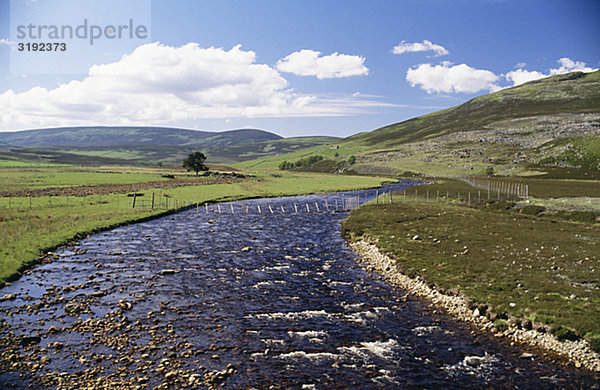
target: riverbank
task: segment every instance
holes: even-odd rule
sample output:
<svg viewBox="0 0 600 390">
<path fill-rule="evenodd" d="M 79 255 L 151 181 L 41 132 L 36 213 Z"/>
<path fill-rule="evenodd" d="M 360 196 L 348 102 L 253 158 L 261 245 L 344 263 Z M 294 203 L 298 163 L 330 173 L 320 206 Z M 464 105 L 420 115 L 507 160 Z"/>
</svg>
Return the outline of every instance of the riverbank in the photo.
<svg viewBox="0 0 600 390">
<path fill-rule="evenodd" d="M 472 308 L 467 299 L 459 295 L 451 295 L 444 293 L 429 285 L 419 278 L 411 278 L 401 272 L 397 266 L 396 261 L 382 252 L 375 243 L 363 239 L 348 243 L 361 257 L 360 261 L 395 285 L 414 294 L 427 299 L 460 319 L 474 324 L 484 331 L 492 332 L 496 337 L 505 337 L 517 343 L 528 344 L 554 352 L 566 358 L 577 368 L 584 367 L 593 371 L 600 372 L 600 355 L 590 349 L 589 344 L 584 340 L 572 341 L 568 340 L 560 341 L 552 335 L 532 329 L 526 330 L 508 323 L 506 329 L 501 330 L 480 311 L 478 307 Z"/>
</svg>

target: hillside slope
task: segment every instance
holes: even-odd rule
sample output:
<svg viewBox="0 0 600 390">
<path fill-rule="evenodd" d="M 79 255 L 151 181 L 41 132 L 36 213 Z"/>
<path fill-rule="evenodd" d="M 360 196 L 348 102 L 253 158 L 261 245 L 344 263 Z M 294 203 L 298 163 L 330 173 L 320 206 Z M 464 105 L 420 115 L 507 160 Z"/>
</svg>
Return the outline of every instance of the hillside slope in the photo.
<svg viewBox="0 0 600 390">
<path fill-rule="evenodd" d="M 227 146 L 281 139 L 282 137 L 266 131 L 253 129 L 244 129 L 214 132 L 162 127 L 142 127 L 95 126 L 91 127 L 71 127 L 17 131 L 0 133 L 0 142 L 19 147 L 46 146 L 90 148 L 137 146 L 152 145 L 202 146 L 212 147 L 219 146 Z"/>
<path fill-rule="evenodd" d="M 574 72 L 538 80 L 476 98 L 458 106 L 381 128 L 370 132 L 357 134 L 346 139 L 346 141 L 359 142 L 372 147 L 388 147 L 416 141 L 422 141 L 457 132 L 479 130 L 492 123 L 505 120 L 544 115 L 566 113 L 600 113 L 600 71 L 590 73 Z"/>
</svg>

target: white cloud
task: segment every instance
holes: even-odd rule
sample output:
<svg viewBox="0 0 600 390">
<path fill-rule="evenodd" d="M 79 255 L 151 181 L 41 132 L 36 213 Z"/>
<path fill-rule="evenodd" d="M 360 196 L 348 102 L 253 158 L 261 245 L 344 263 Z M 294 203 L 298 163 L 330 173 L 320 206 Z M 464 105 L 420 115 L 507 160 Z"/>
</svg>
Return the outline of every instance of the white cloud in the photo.
<svg viewBox="0 0 600 390">
<path fill-rule="evenodd" d="M 548 76 L 540 72 L 536 71 L 529 71 L 522 69 L 518 69 L 513 71 L 508 72 L 505 76 L 505 78 L 513 83 L 513 86 L 519 85 L 524 83 L 546 77 Z"/>
<path fill-rule="evenodd" d="M 255 52 L 242 50 L 239 45 L 227 50 L 220 48 L 200 48 L 195 42 L 179 47 L 173 47 L 156 43 L 150 43 L 139 47 L 116 62 L 91 67 L 87 77 L 80 81 L 72 81 L 51 89 L 36 87 L 20 94 L 10 90 L 0 94 L 0 129 L 10 129 L 55 126 L 97 124 L 114 125 L 145 125 L 168 123 L 192 119 L 246 117 L 331 116 L 355 114 L 367 107 L 388 105 L 372 99 L 357 97 L 327 98 L 297 93 L 288 87 L 288 83 L 277 70 L 268 65 L 256 63 Z"/>
<path fill-rule="evenodd" d="M 315 76 L 319 79 L 348 77 L 352 76 L 367 75 L 369 71 L 364 64 L 365 58 L 360 56 L 350 55 L 335 53 L 321 57 L 321 52 L 305 49 L 290 54 L 277 62 L 276 66 L 279 71 L 302 76 Z"/>
<path fill-rule="evenodd" d="M 574 61 L 569 58 L 564 57 L 556 61 L 560 64 L 560 68 L 550 69 L 550 75 L 553 75 L 567 73 L 575 71 L 587 72 L 591 72 L 598 69 L 592 69 L 594 68 L 587 67 L 585 62 Z"/>
<path fill-rule="evenodd" d="M 451 62 L 444 62 L 440 65 L 422 64 L 408 70 L 406 75 L 406 79 L 413 87 L 418 85 L 429 93 L 439 92 L 450 93 L 473 93 L 485 90 L 494 91 L 501 88 L 494 83 L 500 78 L 490 71 L 472 68 L 465 64 L 456 65 L 452 66 Z"/>
<path fill-rule="evenodd" d="M 552 75 L 562 74 L 576 71 L 589 72 L 597 70 L 586 66 L 586 62 L 574 61 L 564 56 L 557 61 L 560 65 L 558 68 L 550 69 L 547 75 L 538 71 L 528 71 L 524 69 L 518 69 L 514 71 L 509 72 L 504 76 L 507 80 L 512 82 L 514 87 L 515 86 L 531 81 L 551 76 Z M 520 68 L 524 67 L 524 65 L 520 67 Z"/>
<path fill-rule="evenodd" d="M 442 46 L 437 44 L 433 44 L 430 40 L 425 40 L 422 42 L 418 42 L 410 43 L 403 40 L 402 42 L 393 48 L 392 53 L 395 54 L 401 54 L 409 52 L 419 52 L 434 51 L 436 54 L 436 56 L 440 56 L 449 54 L 449 51 Z"/>
</svg>

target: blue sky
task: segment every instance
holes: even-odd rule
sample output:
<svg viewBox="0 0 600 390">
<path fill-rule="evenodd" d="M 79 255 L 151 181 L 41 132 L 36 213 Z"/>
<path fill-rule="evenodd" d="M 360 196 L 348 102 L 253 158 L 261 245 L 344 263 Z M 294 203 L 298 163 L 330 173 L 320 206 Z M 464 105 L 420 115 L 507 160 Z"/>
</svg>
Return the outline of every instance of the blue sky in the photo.
<svg viewBox="0 0 600 390">
<path fill-rule="evenodd" d="M 600 1 L 423 0 L 419 1 L 281 1 L 223 1 L 109 0 L 101 2 L 90 0 L 0 0 L 0 131 L 75 125 L 155 125 L 214 130 L 254 127 L 272 131 L 284 136 L 323 135 L 349 136 L 465 102 L 471 98 L 537 78 L 575 70 L 592 71 L 600 66 Z M 74 39 L 45 35 L 41 39 L 18 36 L 17 26 L 81 26 L 84 20 L 115 36 L 112 28 L 132 22 L 147 29 L 147 36 L 117 39 L 101 36 L 91 46 L 88 39 Z M 65 52 L 18 52 L 18 44 L 39 42 L 66 43 Z"/>
</svg>

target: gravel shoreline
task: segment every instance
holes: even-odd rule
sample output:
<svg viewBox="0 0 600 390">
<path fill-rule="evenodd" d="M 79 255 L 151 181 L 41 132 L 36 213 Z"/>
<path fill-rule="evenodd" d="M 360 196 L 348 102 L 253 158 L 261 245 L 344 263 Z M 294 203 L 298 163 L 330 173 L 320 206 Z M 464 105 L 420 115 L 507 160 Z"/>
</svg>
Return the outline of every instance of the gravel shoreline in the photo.
<svg viewBox="0 0 600 390">
<path fill-rule="evenodd" d="M 483 315 L 479 315 L 479 309 L 471 310 L 466 299 L 460 296 L 453 296 L 442 293 L 418 278 L 410 278 L 398 270 L 393 259 L 381 252 L 375 243 L 365 240 L 361 240 L 354 242 L 348 242 L 352 249 L 361 256 L 360 261 L 368 266 L 369 270 L 375 271 L 391 283 L 412 293 L 430 300 L 436 305 L 443 308 L 449 313 L 460 319 L 474 324 L 484 331 L 492 332 L 496 337 L 505 337 L 515 342 L 527 344 L 548 350 L 566 358 L 577 368 L 583 367 L 596 372 L 600 372 L 600 355 L 590 349 L 588 344 L 585 340 L 573 341 L 560 341 L 552 335 L 534 330 L 525 330 L 510 324 L 506 331 L 499 332 L 491 321 Z"/>
</svg>

